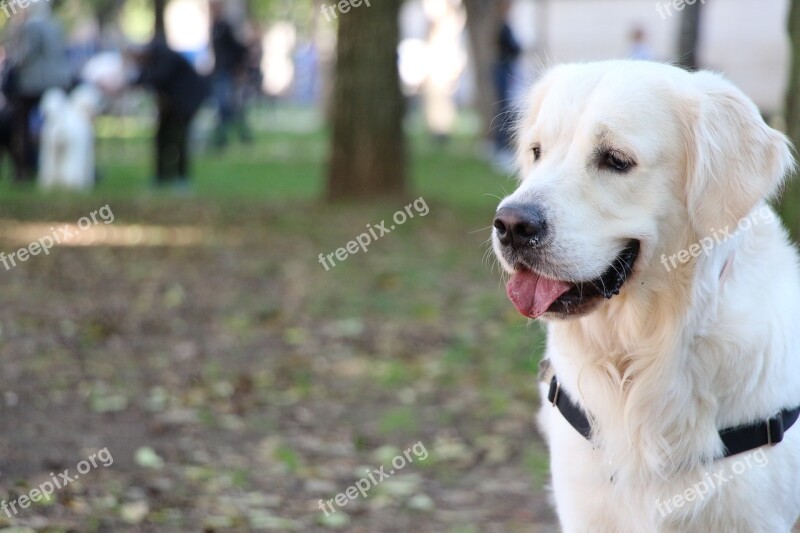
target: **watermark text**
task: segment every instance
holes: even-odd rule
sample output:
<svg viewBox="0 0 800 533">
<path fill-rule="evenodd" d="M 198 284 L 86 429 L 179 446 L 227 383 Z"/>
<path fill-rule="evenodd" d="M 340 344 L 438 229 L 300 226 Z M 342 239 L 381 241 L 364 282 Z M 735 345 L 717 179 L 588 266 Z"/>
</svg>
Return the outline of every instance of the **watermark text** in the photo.
<svg viewBox="0 0 800 533">
<path fill-rule="evenodd" d="M 387 224 L 385 220 L 376 225 L 366 224 L 367 231 L 361 234 L 342 247 L 326 255 L 319 253 L 319 263 L 328 271 L 339 263 L 344 262 L 351 255 L 356 254 L 360 251 L 367 252 L 369 245 L 387 235 L 401 225 L 416 216 L 425 217 L 430 211 L 426 201 L 421 197 L 401 210 L 397 210 L 392 219 L 394 223 L 387 228 Z"/>
<path fill-rule="evenodd" d="M 42 254 L 49 255 L 52 248 L 57 245 L 66 244 L 76 237 L 78 233 L 97 225 L 101 222 L 107 225 L 114 222 L 114 214 L 108 204 L 92 212 L 87 216 L 81 217 L 76 225 L 66 224 L 59 227 L 50 227 L 51 233 L 43 236 L 24 247 L 10 253 L 0 252 L 0 262 L 7 272 L 15 267 L 19 263 L 24 263 L 32 257 Z"/>
<path fill-rule="evenodd" d="M 35 488 L 11 501 L 3 500 L 0 504 L 0 508 L 9 519 L 18 514 L 20 510 L 29 508 L 32 503 L 43 501 L 49 501 L 56 490 L 60 490 L 89 472 L 100 467 L 108 467 L 112 465 L 114 460 L 107 447 L 91 455 L 85 460 L 80 461 L 76 466 L 77 473 L 72 473 L 67 469 L 57 475 L 51 471 L 50 479 L 41 483 Z"/>
<path fill-rule="evenodd" d="M 662 20 L 665 20 L 671 16 L 672 16 L 675 11 L 681 12 L 687 5 L 691 6 L 698 2 L 704 5 L 707 0 L 667 0 L 663 2 L 660 1 L 656 2 L 656 9 Z"/>
<path fill-rule="evenodd" d="M 762 447 L 755 452 L 744 455 L 730 463 L 727 468 L 723 467 L 714 472 L 707 471 L 702 475 L 702 479 L 684 491 L 664 501 L 656 500 L 656 507 L 661 515 L 663 517 L 685 506 L 688 502 L 701 501 L 714 490 L 731 481 L 737 476 L 755 468 L 764 468 L 768 463 L 768 459 Z"/>
<path fill-rule="evenodd" d="M 337 11 L 342 14 L 346 14 L 353 8 L 357 8 L 366 5 L 367 7 L 371 7 L 370 0 L 341 0 L 337 3 L 335 2 L 331 7 L 326 4 L 322 4 L 321 11 L 325 17 L 327 22 L 330 22 L 338 18 Z"/>
<path fill-rule="evenodd" d="M 392 459 L 391 463 L 392 469 L 385 471 L 387 467 L 383 464 L 379 469 L 367 470 L 367 476 L 361 478 L 343 492 L 328 500 L 319 499 L 319 507 L 327 516 L 338 511 L 335 506 L 343 507 L 360 496 L 365 498 L 369 490 L 389 478 L 409 464 L 416 460 L 425 461 L 429 454 L 421 440 Z"/>
<path fill-rule="evenodd" d="M 765 205 L 739 221 L 736 229 L 732 231 L 728 226 L 719 230 L 712 228 L 710 234 L 704 237 L 697 243 L 692 244 L 686 249 L 680 251 L 668 257 L 664 254 L 661 255 L 660 261 L 668 272 L 677 267 L 677 263 L 685 264 L 693 258 L 697 258 L 702 254 L 709 255 L 712 249 L 716 246 L 735 236 L 742 231 L 746 231 L 762 223 L 771 223 L 776 222 L 777 218 L 769 206 Z"/>
</svg>

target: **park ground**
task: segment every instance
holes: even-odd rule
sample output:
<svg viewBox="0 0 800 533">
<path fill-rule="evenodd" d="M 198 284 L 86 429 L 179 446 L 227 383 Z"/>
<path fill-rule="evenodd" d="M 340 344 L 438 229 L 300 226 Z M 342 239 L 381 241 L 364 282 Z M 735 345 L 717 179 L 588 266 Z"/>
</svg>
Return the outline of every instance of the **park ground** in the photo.
<svg viewBox="0 0 800 533">
<path fill-rule="evenodd" d="M 10 517 L 0 510 L 0 531 L 190 531 L 521 532 L 551 532 L 553 518 L 546 499 L 547 463 L 545 448 L 535 430 L 536 371 L 543 340 L 539 327 L 520 317 L 505 298 L 503 282 L 485 243 L 497 199 L 515 186 L 512 180 L 491 170 L 480 158 L 481 145 L 472 135 L 456 134 L 448 145 L 437 146 L 420 133 L 412 134 L 412 193 L 406 198 L 364 205 L 326 205 L 321 201 L 327 145 L 325 133 L 311 112 L 281 109 L 261 112 L 262 127 L 254 144 L 233 146 L 224 156 L 208 152 L 197 160 L 194 192 L 154 192 L 148 185 L 150 155 L 143 124 L 101 119 L 98 158 L 103 181 L 90 195 L 47 194 L 0 184 L 0 251 L 8 252 L 108 204 L 115 222 L 92 228 L 81 246 L 64 246 L 8 269 L 0 265 L 0 500 L 13 501 L 67 468 L 73 476 L 79 463 L 103 448 L 114 458 L 110 467 L 99 464 L 52 496 Z M 327 272 L 317 261 L 421 196 L 430 209 Z M 418 442 L 428 453 L 328 517 L 318 506 L 382 465 Z"/>
</svg>

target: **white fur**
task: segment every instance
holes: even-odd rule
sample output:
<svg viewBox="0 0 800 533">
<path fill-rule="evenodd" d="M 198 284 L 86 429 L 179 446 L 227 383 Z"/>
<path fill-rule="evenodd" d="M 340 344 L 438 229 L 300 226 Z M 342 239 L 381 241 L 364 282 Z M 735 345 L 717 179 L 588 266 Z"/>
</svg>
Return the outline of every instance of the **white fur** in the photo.
<svg viewBox="0 0 800 533">
<path fill-rule="evenodd" d="M 722 451 L 718 430 L 767 418 L 781 409 L 800 405 L 800 285 L 798 257 L 779 221 L 758 224 L 670 271 L 660 261 L 662 254 L 668 257 L 726 226 L 735 229 L 737 222 L 757 210 L 771 214 L 763 202 L 778 190 L 794 162 L 786 138 L 766 125 L 751 101 L 722 77 L 708 72 L 689 73 L 671 66 L 645 62 L 619 61 L 558 66 L 550 71 L 533 89 L 519 133 L 522 174 L 520 188 L 500 204 L 537 202 L 545 206 L 553 238 L 541 273 L 573 281 L 597 278 L 631 238 L 643 245 L 633 273 L 619 294 L 582 317 L 566 320 L 546 315 L 548 338 L 546 353 L 565 391 L 593 416 L 594 443 L 587 442 L 545 401 L 538 419 L 550 449 L 553 492 L 559 518 L 565 533 L 722 532 L 789 532 L 800 513 L 800 422 L 788 431 L 782 444 L 763 448 L 767 466 L 749 469 L 704 497 L 665 514 L 655 504 L 671 500 L 702 479 L 705 473 L 729 467 L 746 454 L 712 462 Z M 627 175 L 603 172 L 590 162 L 601 135 L 636 158 L 637 167 Z M 495 249 L 506 271 L 513 272 L 494 236 Z M 530 148 L 540 142 L 543 156 L 534 163 Z M 719 277 L 728 260 L 731 266 L 723 281 Z"/>
<path fill-rule="evenodd" d="M 127 84 L 129 76 L 127 72 L 122 54 L 115 52 L 101 52 L 87 61 L 81 72 L 81 78 L 84 82 L 101 88 L 106 92 L 114 94 L 121 92 Z"/>
<path fill-rule="evenodd" d="M 73 90 L 69 98 L 59 89 L 50 89 L 43 98 L 41 106 L 44 118 L 41 141 L 39 184 L 44 189 L 62 188 L 76 190 L 89 190 L 94 186 L 95 178 L 94 132 L 93 119 L 99 108 L 101 96 L 98 90 L 89 85 L 82 85 Z"/>
</svg>

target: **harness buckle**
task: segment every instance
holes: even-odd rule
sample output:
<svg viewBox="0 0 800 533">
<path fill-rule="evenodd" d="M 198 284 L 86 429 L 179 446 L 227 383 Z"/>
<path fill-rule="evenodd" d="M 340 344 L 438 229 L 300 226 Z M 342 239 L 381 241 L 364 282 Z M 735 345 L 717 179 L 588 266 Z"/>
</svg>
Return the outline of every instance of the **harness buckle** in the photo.
<svg viewBox="0 0 800 533">
<path fill-rule="evenodd" d="M 778 414 L 770 418 L 766 421 L 766 425 L 768 441 L 768 445 L 773 446 L 781 442 L 784 436 L 784 423 L 782 413 L 778 413 Z"/>
<path fill-rule="evenodd" d="M 560 391 L 560 382 L 556 379 L 554 377 L 555 385 L 555 389 L 551 396 L 550 400 L 553 407 L 557 407 L 557 403 Z"/>
</svg>

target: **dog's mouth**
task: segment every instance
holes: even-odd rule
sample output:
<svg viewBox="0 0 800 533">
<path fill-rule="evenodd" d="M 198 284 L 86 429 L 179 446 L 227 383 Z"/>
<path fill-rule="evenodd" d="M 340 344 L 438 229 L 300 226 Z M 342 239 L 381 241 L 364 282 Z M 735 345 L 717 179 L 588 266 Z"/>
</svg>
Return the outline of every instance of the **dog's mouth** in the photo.
<svg viewBox="0 0 800 533">
<path fill-rule="evenodd" d="M 641 246 L 640 241 L 632 239 L 601 276 L 593 280 L 576 282 L 553 279 L 542 275 L 521 264 L 515 266 L 516 270 L 507 284 L 507 294 L 517 309 L 525 316 L 535 319 L 547 313 L 564 317 L 582 315 L 592 309 L 602 298 L 609 299 L 618 294 L 633 272 L 634 265 L 639 255 Z"/>
</svg>

